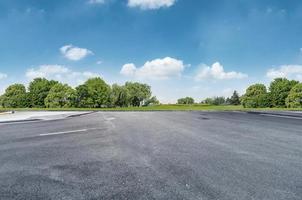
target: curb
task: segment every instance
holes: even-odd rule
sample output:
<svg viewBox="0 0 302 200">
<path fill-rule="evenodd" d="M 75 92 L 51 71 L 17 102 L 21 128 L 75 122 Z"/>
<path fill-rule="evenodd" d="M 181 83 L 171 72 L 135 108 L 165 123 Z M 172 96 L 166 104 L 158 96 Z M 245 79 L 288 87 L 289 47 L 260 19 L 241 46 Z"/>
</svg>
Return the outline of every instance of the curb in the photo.
<svg viewBox="0 0 302 200">
<path fill-rule="evenodd" d="M 0 112 L 0 115 L 12 114 L 16 113 L 13 111 L 8 111 L 4 112 Z"/>
<path fill-rule="evenodd" d="M 1 121 L 0 124 L 4 124 L 17 123 L 30 122 L 43 121 L 40 119 L 29 119 L 25 120 L 21 120 L 7 121 Z"/>
<path fill-rule="evenodd" d="M 279 112 L 269 112 L 253 111 L 247 111 L 247 113 L 251 114 L 266 115 L 282 116 L 286 117 L 290 117 L 301 118 L 302 120 L 302 113 L 286 112 L 285 113 Z"/>
<path fill-rule="evenodd" d="M 82 116 L 87 115 L 98 112 L 99 111 L 90 111 L 92 112 L 88 112 L 77 114 L 67 116 L 66 118 L 70 118 Z"/>
</svg>

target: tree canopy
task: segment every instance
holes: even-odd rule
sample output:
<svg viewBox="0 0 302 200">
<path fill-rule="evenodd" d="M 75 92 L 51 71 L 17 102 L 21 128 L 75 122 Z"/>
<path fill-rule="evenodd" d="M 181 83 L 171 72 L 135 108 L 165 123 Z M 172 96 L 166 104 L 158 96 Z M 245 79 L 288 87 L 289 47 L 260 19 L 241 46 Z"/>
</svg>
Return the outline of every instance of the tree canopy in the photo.
<svg viewBox="0 0 302 200">
<path fill-rule="evenodd" d="M 269 107 L 270 105 L 269 97 L 267 91 L 266 86 L 263 84 L 255 84 L 250 86 L 249 86 L 246 91 L 245 95 L 242 96 L 241 101 L 243 107 L 251 108 L 264 107 Z"/>
<path fill-rule="evenodd" d="M 137 82 L 126 82 L 125 87 L 127 90 L 129 97 L 128 95 L 129 104 L 132 106 L 140 106 L 144 104 L 144 102 L 148 100 L 151 96 L 151 88 L 150 86 L 146 84 L 142 84 Z"/>
<path fill-rule="evenodd" d="M 46 98 L 45 99 L 45 103 L 46 107 L 51 108 L 64 108 L 73 107 L 75 106 L 76 94 L 75 90 L 66 84 L 57 83 L 51 88 Z"/>
<path fill-rule="evenodd" d="M 285 78 L 276 78 L 275 80 L 270 83 L 269 90 L 270 91 L 269 95 L 271 103 L 271 106 L 276 107 L 284 107 L 286 106 L 285 101 L 291 90 L 297 83 L 298 85 L 298 81 L 291 80 L 291 81 Z"/>
<path fill-rule="evenodd" d="M 123 85 L 114 84 L 111 86 L 102 79 L 98 77 L 89 79 L 83 84 L 78 86 L 74 89 L 66 84 L 63 84 L 53 80 L 48 80 L 44 78 L 37 78 L 31 81 L 28 88 L 28 93 L 26 90 L 25 86 L 21 84 L 15 84 L 8 87 L 5 92 L 0 98 L 0 106 L 7 108 L 19 108 L 26 107 L 41 108 L 45 107 L 50 108 L 65 108 L 69 107 L 90 108 L 113 107 L 144 106 L 152 104 L 158 104 L 159 102 L 155 96 L 151 97 L 151 88 L 149 85 L 136 82 L 127 82 Z"/>
<path fill-rule="evenodd" d="M 10 85 L 5 91 L 5 92 L 1 97 L 1 103 L 2 107 L 15 108 L 21 108 L 26 107 L 28 106 L 28 102 L 26 90 L 25 86 L 21 84 L 12 84 L 14 85 Z"/>
<path fill-rule="evenodd" d="M 290 108 L 302 108 L 302 83 L 298 83 L 300 84 L 297 84 L 293 87 L 289 93 L 288 97 L 286 99 L 286 106 Z"/>
<path fill-rule="evenodd" d="M 30 102 L 30 107 L 45 107 L 45 99 L 53 86 L 59 82 L 51 80 L 50 81 L 44 78 L 35 78 L 34 80 L 30 82 L 28 89 L 29 90 L 28 95 Z"/>
<path fill-rule="evenodd" d="M 194 99 L 191 97 L 184 97 L 186 98 L 181 98 L 177 100 L 177 103 L 180 104 L 194 104 Z"/>
</svg>

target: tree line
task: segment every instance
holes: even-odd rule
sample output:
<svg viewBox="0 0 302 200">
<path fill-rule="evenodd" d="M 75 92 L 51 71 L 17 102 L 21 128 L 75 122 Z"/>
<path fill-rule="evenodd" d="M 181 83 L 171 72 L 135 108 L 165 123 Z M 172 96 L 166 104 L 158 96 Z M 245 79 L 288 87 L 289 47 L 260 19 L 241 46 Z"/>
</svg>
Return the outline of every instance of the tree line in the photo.
<svg viewBox="0 0 302 200">
<path fill-rule="evenodd" d="M 220 97 L 207 98 L 201 102 L 202 104 L 215 105 L 241 105 L 246 108 L 263 108 L 267 107 L 274 108 L 274 107 L 279 108 L 302 108 L 302 85 L 299 81 L 293 80 L 289 80 L 285 78 L 275 78 L 270 84 L 268 88 L 263 84 L 259 83 L 251 85 L 247 88 L 245 94 L 239 97 L 238 91 L 234 91 L 233 95 L 230 98 Z M 178 104 L 193 104 L 195 100 L 191 97 L 186 97 L 178 100 Z"/>
<path fill-rule="evenodd" d="M 151 87 L 149 85 L 136 82 L 127 82 L 123 85 L 114 84 L 112 85 L 107 84 L 103 79 L 98 77 L 89 79 L 83 84 L 76 87 L 75 89 L 68 85 L 52 80 L 48 80 L 45 78 L 37 78 L 31 81 L 27 89 L 23 84 L 15 84 L 11 85 L 6 89 L 4 94 L 0 98 L 0 106 L 6 108 L 74 108 L 92 108 L 115 107 L 144 106 L 152 104 L 160 104 L 156 97 L 152 95 Z"/>
</svg>

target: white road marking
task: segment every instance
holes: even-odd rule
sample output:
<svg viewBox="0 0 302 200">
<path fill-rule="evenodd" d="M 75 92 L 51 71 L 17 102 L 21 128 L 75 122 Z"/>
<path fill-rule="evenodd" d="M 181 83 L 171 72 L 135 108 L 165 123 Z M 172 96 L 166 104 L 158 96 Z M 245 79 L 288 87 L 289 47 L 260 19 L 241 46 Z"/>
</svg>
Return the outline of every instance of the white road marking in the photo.
<svg viewBox="0 0 302 200">
<path fill-rule="evenodd" d="M 258 115 L 273 117 L 283 118 L 294 119 L 298 119 L 302 120 L 302 118 L 301 117 L 287 116 L 278 115 L 270 114 L 260 114 Z"/>
<path fill-rule="evenodd" d="M 116 119 L 113 117 L 109 117 L 111 118 L 106 118 L 107 121 L 111 121 Z"/>
<path fill-rule="evenodd" d="M 67 131 L 57 132 L 49 133 L 39 134 L 39 136 L 47 136 L 56 135 L 65 134 L 72 133 L 85 132 L 89 130 L 90 129 L 80 129 L 82 130 L 77 130 Z"/>
</svg>

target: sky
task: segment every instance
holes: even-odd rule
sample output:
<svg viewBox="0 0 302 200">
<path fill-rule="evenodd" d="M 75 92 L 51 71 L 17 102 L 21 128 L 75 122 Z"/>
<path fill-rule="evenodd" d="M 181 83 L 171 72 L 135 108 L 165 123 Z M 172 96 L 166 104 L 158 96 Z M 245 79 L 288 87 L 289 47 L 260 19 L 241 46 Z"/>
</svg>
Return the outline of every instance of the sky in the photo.
<svg viewBox="0 0 302 200">
<path fill-rule="evenodd" d="M 302 2 L 297 0 L 147 0 L 27 0 L 0 0 L 0 93 L 3 93 L 7 86 L 14 83 L 21 83 L 27 85 L 33 78 L 40 77 L 58 80 L 69 84 L 74 87 L 83 83 L 86 79 L 97 76 L 101 77 L 110 84 L 115 83 L 122 84 L 127 81 L 138 81 L 151 85 L 153 93 L 162 103 L 174 103 L 179 97 L 192 96 L 198 101 L 207 97 L 218 96 L 229 96 L 236 89 L 241 95 L 249 85 L 257 82 L 267 84 L 276 77 L 284 77 L 302 81 Z"/>
</svg>

